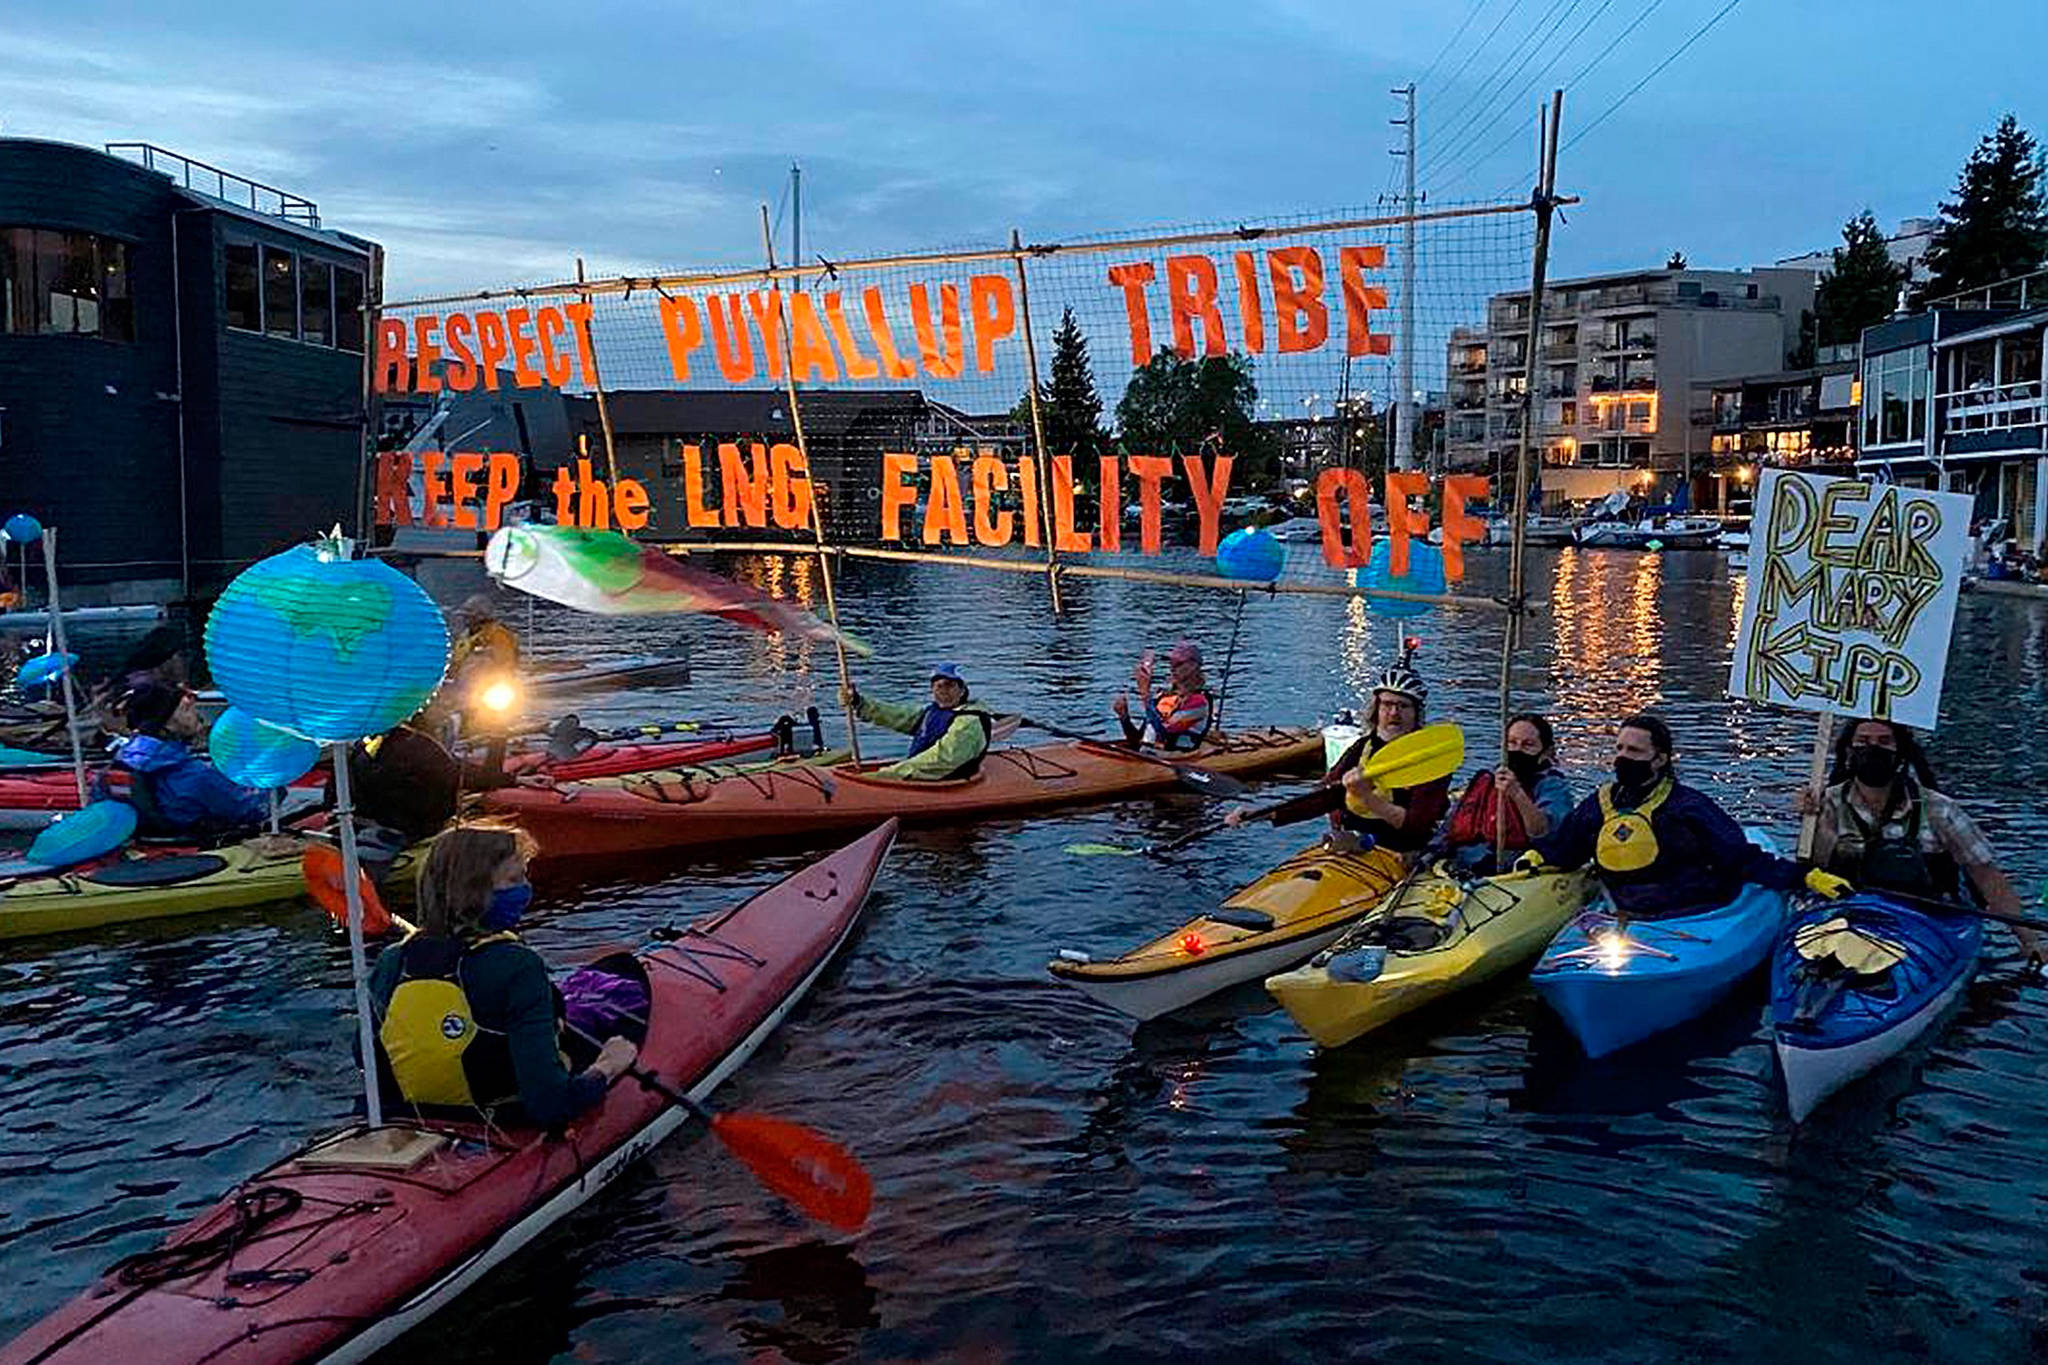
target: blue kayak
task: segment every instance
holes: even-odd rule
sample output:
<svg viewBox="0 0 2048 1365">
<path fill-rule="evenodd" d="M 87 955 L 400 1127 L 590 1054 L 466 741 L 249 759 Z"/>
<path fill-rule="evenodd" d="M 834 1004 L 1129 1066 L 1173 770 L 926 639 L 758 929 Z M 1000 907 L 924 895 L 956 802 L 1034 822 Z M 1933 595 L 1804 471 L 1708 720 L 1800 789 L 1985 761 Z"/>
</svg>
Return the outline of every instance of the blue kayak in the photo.
<svg viewBox="0 0 2048 1365">
<path fill-rule="evenodd" d="M 1743 978 L 1763 964 L 1785 921 L 1786 894 L 1752 885 L 1744 888 L 1728 905 L 1697 914 L 1654 920 L 1633 919 L 1619 929 L 1611 903 L 1604 898 L 1561 931 L 1532 971 L 1531 984 L 1570 1029 L 1588 1057 L 1602 1057 L 1694 1019 L 1729 993 Z M 1751 842 L 1773 853 L 1777 851 L 1769 835 L 1753 829 L 1744 831 Z"/>
<path fill-rule="evenodd" d="M 1770 1018 L 1792 1118 L 1798 1123 L 1835 1092 L 1902 1052 L 1940 1020 L 1974 975 L 1983 938 L 1983 920 L 1965 911 L 1947 914 L 1911 907 L 1872 892 L 1812 907 L 1796 915 L 1776 947 L 1772 961 Z"/>
</svg>

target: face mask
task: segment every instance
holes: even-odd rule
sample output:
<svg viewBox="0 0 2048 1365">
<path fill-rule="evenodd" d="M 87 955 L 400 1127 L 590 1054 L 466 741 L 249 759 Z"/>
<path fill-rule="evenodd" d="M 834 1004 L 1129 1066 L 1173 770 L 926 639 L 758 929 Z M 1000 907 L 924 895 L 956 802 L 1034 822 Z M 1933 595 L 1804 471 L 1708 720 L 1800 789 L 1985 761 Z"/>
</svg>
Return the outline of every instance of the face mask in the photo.
<svg viewBox="0 0 2048 1365">
<path fill-rule="evenodd" d="M 483 927 L 494 932 L 509 930 L 518 922 L 533 900 L 533 889 L 529 883 L 521 882 L 494 889 L 482 920 Z"/>
<path fill-rule="evenodd" d="M 1853 748 L 1850 754 L 1850 763 L 1853 776 L 1860 782 L 1873 787 L 1889 787 L 1900 771 L 1899 757 L 1896 750 L 1867 745 Z"/>
<path fill-rule="evenodd" d="M 1519 751 L 1509 751 L 1506 755 L 1506 765 L 1517 780 L 1526 788 L 1534 783 L 1542 771 L 1542 759 L 1540 755 Z"/>
<path fill-rule="evenodd" d="M 1657 777 L 1654 761 L 1627 757 L 1617 757 L 1614 762 L 1614 771 L 1618 784 L 1625 789 L 1632 791 L 1643 791 L 1650 787 Z"/>
</svg>

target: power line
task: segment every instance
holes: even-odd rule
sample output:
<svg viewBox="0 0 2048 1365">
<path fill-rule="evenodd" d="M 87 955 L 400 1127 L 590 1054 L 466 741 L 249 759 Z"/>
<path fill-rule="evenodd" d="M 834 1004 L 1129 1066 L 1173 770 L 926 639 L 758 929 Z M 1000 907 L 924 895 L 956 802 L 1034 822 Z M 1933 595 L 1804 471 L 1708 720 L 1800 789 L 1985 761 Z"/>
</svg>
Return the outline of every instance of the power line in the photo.
<svg viewBox="0 0 2048 1365">
<path fill-rule="evenodd" d="M 1740 0 L 1729 1 L 1669 55 L 1605 110 L 1562 146 L 1559 151 L 1568 150 L 1591 132 L 1687 50 L 1739 4 Z"/>
<path fill-rule="evenodd" d="M 1468 52 L 1464 60 L 1446 79 L 1445 83 L 1447 87 L 1455 84 L 1457 80 L 1481 51 L 1485 49 L 1506 22 L 1521 6 L 1524 0 L 1513 0 L 1485 37 L 1478 45 Z"/>
<path fill-rule="evenodd" d="M 1612 5 L 1616 0 L 1603 0 L 1600 5 L 1552 55 L 1513 99 L 1503 103 L 1491 118 L 1441 156 L 1440 161 L 1468 170 L 1484 163 L 1505 141 L 1495 144 L 1494 148 L 1480 154 L 1479 160 L 1466 167 L 1465 158 L 1494 127 L 1517 107 L 1525 107 L 1529 96 L 1539 88 L 1547 76 Z M 1523 129 L 1509 135 L 1517 136 Z"/>
<path fill-rule="evenodd" d="M 1418 86 L 1425 83 L 1444 57 L 1464 34 L 1478 14 L 1485 9 L 1490 0 L 1478 0 L 1467 13 L 1463 22 L 1438 52 L 1424 72 L 1415 80 Z"/>
<path fill-rule="evenodd" d="M 1565 4 L 1573 0 L 1554 0 L 1550 7 L 1521 36 L 1518 42 L 1509 43 L 1509 49 L 1497 65 L 1478 84 L 1456 109 L 1435 125 L 1447 130 L 1462 125 L 1468 110 L 1483 109 L 1491 99 L 1493 84 L 1517 57 L 1520 48 L 1526 46 L 1537 31 Z M 1441 143 L 1444 139 L 1440 136 L 1429 143 L 1432 147 Z"/>
<path fill-rule="evenodd" d="M 1504 79 L 1467 119 L 1456 123 L 1446 123 L 1446 133 L 1438 140 L 1437 145 L 1455 147 L 1470 135 L 1469 131 L 1488 118 L 1490 100 L 1503 94 L 1540 54 L 1584 0 L 1560 0 L 1524 36 L 1519 62 L 1514 60 L 1516 54 L 1510 53 L 1496 73 L 1506 72 Z M 1504 104 L 1490 111 L 1495 118 L 1500 110 L 1511 106 Z M 1456 154 L 1454 150 L 1442 154 L 1447 159 Z M 1508 69 L 1509 61 L 1514 61 L 1513 69 Z"/>
</svg>

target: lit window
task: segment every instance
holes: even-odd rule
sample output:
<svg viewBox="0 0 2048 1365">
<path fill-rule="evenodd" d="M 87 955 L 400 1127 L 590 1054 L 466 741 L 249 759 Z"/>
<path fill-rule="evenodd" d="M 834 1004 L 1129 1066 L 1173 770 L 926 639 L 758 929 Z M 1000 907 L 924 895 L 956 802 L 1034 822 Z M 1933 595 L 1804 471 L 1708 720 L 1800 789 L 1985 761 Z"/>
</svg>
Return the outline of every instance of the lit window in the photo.
<svg viewBox="0 0 2048 1365">
<path fill-rule="evenodd" d="M 293 253 L 266 247 L 262 251 L 262 294 L 264 329 L 265 334 L 296 339 L 299 335 L 297 275 L 297 260 Z"/>
<path fill-rule="evenodd" d="M 91 336 L 125 343 L 134 339 L 133 301 L 127 244 L 88 233 L 17 227 L 0 229 L 0 333 Z"/>
</svg>

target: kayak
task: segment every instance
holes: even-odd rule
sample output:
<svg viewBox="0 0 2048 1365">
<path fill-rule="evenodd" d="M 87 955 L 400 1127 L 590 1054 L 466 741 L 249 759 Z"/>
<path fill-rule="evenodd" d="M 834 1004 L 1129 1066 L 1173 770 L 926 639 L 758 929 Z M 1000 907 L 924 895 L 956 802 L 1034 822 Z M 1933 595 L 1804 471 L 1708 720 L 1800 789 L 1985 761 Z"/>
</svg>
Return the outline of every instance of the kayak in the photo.
<svg viewBox="0 0 2048 1365">
<path fill-rule="evenodd" d="M 1303 960 L 1339 937 L 1384 898 L 1404 873 L 1401 856 L 1381 848 L 1339 854 L 1317 844 L 1298 853 L 1221 904 L 1173 930 L 1116 957 L 1098 962 L 1079 952 L 1065 951 L 1047 967 L 1055 978 L 1141 1021 L 1170 1013 L 1234 985 L 1259 978 Z"/>
<path fill-rule="evenodd" d="M 1266 988 L 1319 1045 L 1338 1047 L 1444 996 L 1478 984 L 1534 959 L 1583 905 L 1589 877 L 1582 871 L 1573 873 L 1517 874 L 1461 879 L 1431 872 L 1397 889 L 1332 946 L 1298 969 L 1266 979 Z"/>
<path fill-rule="evenodd" d="M 62 768 L 0 774 L 0 831 L 35 831 L 45 828 L 62 815 L 79 809 L 77 786 L 68 762 Z M 280 802 L 280 817 L 289 818 L 325 804 L 327 773 L 317 768 L 288 785 Z M 110 799 L 126 800 L 132 774 L 115 764 L 89 766 L 87 783 L 102 782 Z"/>
<path fill-rule="evenodd" d="M 132 1259 L 0 1351 L 0 1362 L 218 1362 L 359 1361 L 392 1343 L 578 1207 L 688 1121 L 687 1112 L 622 1077 L 599 1107 L 558 1135 L 513 1127 L 408 1120 L 373 1130 L 359 1124 L 312 1144 L 249 1179 L 170 1238 L 162 1252 Z M 672 941 L 639 954 L 603 958 L 596 967 L 644 981 L 651 1001 L 637 1065 L 700 1102 L 738 1069 L 806 994 L 854 930 L 896 830 L 892 822 L 737 906 L 687 925 Z"/>
<path fill-rule="evenodd" d="M 70 756 L 33 750 L 21 749 L 0 745 L 0 771 L 13 771 L 23 769 L 45 769 L 53 767 L 70 767 Z"/>
<path fill-rule="evenodd" d="M 1602 1057 L 1694 1019 L 1732 991 L 1743 978 L 1762 966 L 1786 920 L 1786 894 L 1749 884 L 1726 905 L 1705 912 L 1661 919 L 1631 919 L 1620 928 L 1608 900 L 1578 916 L 1558 935 L 1532 971 L 1531 981 L 1540 997 L 1561 1017 L 1589 1057 Z M 1751 828 L 1745 831 L 1751 842 L 1775 854 L 1777 848 L 1767 833 Z"/>
<path fill-rule="evenodd" d="M 1910 907 L 1876 893 L 1862 893 L 1812 907 L 1797 914 L 1777 944 L 1772 961 L 1770 1018 L 1793 1121 L 1800 1122 L 1833 1093 L 1894 1057 L 1932 1029 L 1973 978 L 1983 938 L 1983 920 L 1965 911 L 1943 914 Z"/>
<path fill-rule="evenodd" d="M 717 738 L 625 743 L 602 742 L 570 758 L 556 759 L 541 751 L 508 756 L 505 769 L 516 774 L 544 774 L 559 781 L 581 780 L 719 761 L 761 753 L 776 747 L 776 735 L 765 731 Z"/>
<path fill-rule="evenodd" d="M 1310 765 L 1320 752 L 1320 738 L 1311 730 L 1275 728 L 1237 732 L 1164 762 L 1105 743 L 1074 741 L 990 750 L 975 776 L 946 781 L 907 781 L 879 776 L 880 762 L 858 766 L 800 762 L 730 773 L 656 772 L 537 787 L 513 787 L 485 794 L 485 811 L 513 818 L 537 838 L 543 860 L 690 848 L 762 839 L 785 839 L 871 825 L 887 817 L 922 823 L 944 823 L 1149 793 L 1175 787 L 1182 763 L 1239 776 Z"/>
</svg>

